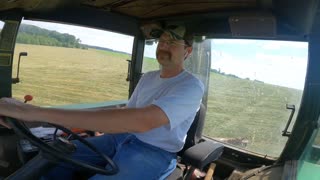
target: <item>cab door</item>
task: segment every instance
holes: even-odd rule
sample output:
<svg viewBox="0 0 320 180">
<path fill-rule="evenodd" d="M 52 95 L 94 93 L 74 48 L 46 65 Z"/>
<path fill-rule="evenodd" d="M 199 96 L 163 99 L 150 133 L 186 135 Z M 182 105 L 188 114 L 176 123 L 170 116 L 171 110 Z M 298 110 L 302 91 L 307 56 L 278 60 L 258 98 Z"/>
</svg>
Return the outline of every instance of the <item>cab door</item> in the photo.
<svg viewBox="0 0 320 180">
<path fill-rule="evenodd" d="M 0 35 L 0 78 L 0 97 L 11 97 L 12 72 L 12 68 L 15 42 L 18 29 L 22 17 L 16 14 L 12 13 L 8 13 L 6 14 L 0 14 L 0 30 L 1 28 Z"/>
<path fill-rule="evenodd" d="M 12 65 L 16 36 L 20 22 L 22 18 L 18 15 L 13 13 L 7 13 L 5 14 L 0 14 L 0 78 L 0 98 L 5 97 L 11 97 L 12 77 Z M 0 126 L 0 177 L 4 177 L 14 172 L 21 165 L 19 159 L 18 161 L 16 144 L 18 137 L 12 131 Z"/>
</svg>

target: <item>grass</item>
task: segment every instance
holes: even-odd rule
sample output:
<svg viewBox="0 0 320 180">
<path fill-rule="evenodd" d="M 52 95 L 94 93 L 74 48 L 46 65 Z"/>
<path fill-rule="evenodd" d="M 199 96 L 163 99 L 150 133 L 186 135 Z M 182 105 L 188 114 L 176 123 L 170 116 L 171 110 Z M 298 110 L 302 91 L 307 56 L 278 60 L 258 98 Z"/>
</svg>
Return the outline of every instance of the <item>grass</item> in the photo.
<svg viewBox="0 0 320 180">
<path fill-rule="evenodd" d="M 158 70 L 159 70 L 159 64 L 158 64 L 156 59 L 145 57 L 144 56 L 143 63 L 142 72 L 144 73 L 149 71 Z"/>
<path fill-rule="evenodd" d="M 22 82 L 13 86 L 13 96 L 21 100 L 25 94 L 32 94 L 34 97 L 33 104 L 40 105 L 60 105 L 84 103 L 91 103 L 104 101 L 123 100 L 128 98 L 128 83 L 126 80 L 129 55 L 113 52 L 92 49 L 86 50 L 66 48 L 17 44 L 16 48 L 15 63 L 18 57 L 18 53 L 24 51 L 28 52 L 28 57 L 22 57 L 20 77 Z M 245 149 L 273 156 L 279 156 L 288 138 L 280 136 L 290 115 L 290 111 L 286 110 L 285 103 L 299 105 L 302 92 L 298 90 L 242 79 L 227 76 L 215 73 L 210 73 L 210 79 L 209 96 L 208 100 L 206 120 L 204 130 L 204 134 L 216 138 L 243 138 L 249 141 Z M 150 70 L 160 69 L 155 59 L 149 58 L 145 58 L 143 72 Z"/>
<path fill-rule="evenodd" d="M 204 130 L 204 134 L 218 138 L 242 138 L 248 140 L 249 142 L 245 149 L 251 150 L 273 156 L 279 156 L 288 137 L 282 137 L 281 134 L 286 124 L 290 114 L 290 111 L 286 109 L 286 104 L 295 104 L 298 110 L 301 99 L 302 91 L 258 82 L 230 77 L 215 73 L 211 73 L 210 81 L 207 118 Z"/>
<path fill-rule="evenodd" d="M 50 105 L 59 105 L 96 102 L 124 99 L 128 99 L 128 88 L 129 84 L 126 80 L 127 74 L 128 55 L 122 55 L 116 56 L 112 53 L 89 49 L 89 50 L 55 47 L 17 44 L 15 52 L 14 75 L 15 73 L 18 53 L 24 51 L 28 52 L 28 57 L 22 57 L 20 75 L 21 83 L 13 85 L 13 96 L 22 100 L 25 94 L 32 94 L 34 97 L 33 104 L 45 106 Z"/>
</svg>

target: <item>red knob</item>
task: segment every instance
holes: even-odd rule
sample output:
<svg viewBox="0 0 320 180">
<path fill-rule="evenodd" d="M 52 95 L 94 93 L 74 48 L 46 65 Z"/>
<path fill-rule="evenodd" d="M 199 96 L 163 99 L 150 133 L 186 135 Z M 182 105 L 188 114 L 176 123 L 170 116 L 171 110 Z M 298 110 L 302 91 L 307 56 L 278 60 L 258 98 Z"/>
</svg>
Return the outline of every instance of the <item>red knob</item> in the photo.
<svg viewBox="0 0 320 180">
<path fill-rule="evenodd" d="M 25 102 L 24 100 L 25 103 L 29 101 L 32 101 L 33 97 L 32 95 L 25 95 L 24 98 Z"/>
</svg>

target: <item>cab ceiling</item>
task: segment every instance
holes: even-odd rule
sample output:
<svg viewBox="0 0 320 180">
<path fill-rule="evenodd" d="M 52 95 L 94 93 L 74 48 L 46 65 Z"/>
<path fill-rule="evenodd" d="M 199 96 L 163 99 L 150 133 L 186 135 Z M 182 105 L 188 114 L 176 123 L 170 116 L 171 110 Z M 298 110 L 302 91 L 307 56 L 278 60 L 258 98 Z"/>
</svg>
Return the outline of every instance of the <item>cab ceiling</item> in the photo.
<svg viewBox="0 0 320 180">
<path fill-rule="evenodd" d="M 48 10 L 66 6 L 87 6 L 92 7 L 106 11 L 118 13 L 141 19 L 148 19 L 182 15 L 187 15 L 197 13 L 204 13 L 222 11 L 231 11 L 264 8 L 269 8 L 272 4 L 272 0 L 80 0 L 82 1 L 74 0 L 5 0 L 0 2 L 0 10 L 5 10 L 17 8 L 26 10 L 27 11 Z"/>
<path fill-rule="evenodd" d="M 117 0 L 83 0 L 82 4 L 95 7 L 109 11 L 113 11 L 142 19 L 147 19 L 179 15 L 185 15 L 202 12 L 203 13 L 210 12 L 214 11 L 215 12 L 223 10 L 224 11 L 246 9 L 250 9 L 257 8 L 257 0 L 205 0 L 160 0 Z"/>
<path fill-rule="evenodd" d="M 259 20 L 257 16 L 262 15 L 263 19 L 268 18 L 274 18 L 274 21 L 270 21 L 274 29 L 276 36 L 271 38 L 282 39 L 305 40 L 311 29 L 317 9 L 319 0 L 222 0 L 0 0 L 0 14 L 10 10 L 18 10 L 27 19 L 35 19 L 69 23 L 98 28 L 122 33 L 130 35 L 136 35 L 140 33 L 139 27 L 142 23 L 152 21 L 160 21 L 164 22 L 171 21 L 180 21 L 190 26 L 195 28 L 194 33 L 200 35 L 207 35 L 211 33 L 216 37 L 233 37 L 233 33 L 230 27 L 229 17 L 242 16 L 242 15 L 251 16 Z M 256 29 L 248 29 L 246 25 L 242 25 L 246 32 Z M 255 27 L 264 27 L 265 23 L 263 26 L 258 25 Z"/>
</svg>

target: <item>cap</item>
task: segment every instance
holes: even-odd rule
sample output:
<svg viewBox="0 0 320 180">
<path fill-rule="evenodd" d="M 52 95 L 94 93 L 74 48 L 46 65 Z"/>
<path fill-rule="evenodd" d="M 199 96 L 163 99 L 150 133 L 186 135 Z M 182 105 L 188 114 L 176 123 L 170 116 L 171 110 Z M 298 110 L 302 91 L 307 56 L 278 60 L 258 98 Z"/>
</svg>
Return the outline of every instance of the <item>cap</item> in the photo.
<svg viewBox="0 0 320 180">
<path fill-rule="evenodd" d="M 185 26 L 179 25 L 167 25 L 165 28 L 161 29 L 155 28 L 157 29 L 152 29 L 150 33 L 150 36 L 154 38 L 158 38 L 165 32 L 167 32 L 171 37 L 172 38 L 178 40 L 184 40 L 185 42 L 188 46 L 192 46 L 193 42 L 193 35 L 186 30 Z"/>
</svg>

